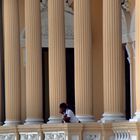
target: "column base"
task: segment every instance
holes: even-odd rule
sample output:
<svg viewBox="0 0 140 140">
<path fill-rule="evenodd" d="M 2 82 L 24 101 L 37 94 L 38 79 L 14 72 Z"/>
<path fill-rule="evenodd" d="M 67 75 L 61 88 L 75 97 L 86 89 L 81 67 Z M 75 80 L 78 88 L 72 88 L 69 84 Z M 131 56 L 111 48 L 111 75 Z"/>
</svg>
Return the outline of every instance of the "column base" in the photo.
<svg viewBox="0 0 140 140">
<path fill-rule="evenodd" d="M 62 118 L 56 117 L 50 117 L 48 122 L 46 123 L 51 124 L 55 124 L 62 123 Z"/>
<path fill-rule="evenodd" d="M 99 122 L 105 123 L 114 122 L 125 121 L 125 116 L 122 114 L 108 114 L 104 113 L 103 116 L 103 117 Z"/>
<path fill-rule="evenodd" d="M 140 122 L 140 112 L 136 112 L 134 117 L 128 121 L 132 122 Z"/>
<path fill-rule="evenodd" d="M 26 119 L 24 124 L 27 125 L 42 124 L 44 123 L 43 119 Z"/>
<path fill-rule="evenodd" d="M 21 121 L 13 121 L 7 120 L 5 121 L 3 126 L 15 126 L 21 124 Z"/>
<path fill-rule="evenodd" d="M 95 122 L 95 118 L 94 117 L 89 115 L 84 115 L 86 116 L 76 116 L 79 120 L 80 122 L 85 123 L 91 122 Z"/>
</svg>

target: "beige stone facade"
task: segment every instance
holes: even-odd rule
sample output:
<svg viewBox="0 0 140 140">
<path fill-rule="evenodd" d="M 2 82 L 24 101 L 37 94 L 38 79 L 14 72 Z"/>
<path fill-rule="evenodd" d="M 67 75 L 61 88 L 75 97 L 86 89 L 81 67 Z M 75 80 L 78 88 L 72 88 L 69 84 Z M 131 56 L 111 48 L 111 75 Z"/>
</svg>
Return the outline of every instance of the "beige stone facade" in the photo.
<svg viewBox="0 0 140 140">
<path fill-rule="evenodd" d="M 140 59 L 140 0 L 2 0 L 0 4 L 0 83 L 0 140 L 140 140 Z M 61 123 L 62 119 L 58 109 L 61 102 L 67 102 L 73 110 L 81 123 Z"/>
</svg>

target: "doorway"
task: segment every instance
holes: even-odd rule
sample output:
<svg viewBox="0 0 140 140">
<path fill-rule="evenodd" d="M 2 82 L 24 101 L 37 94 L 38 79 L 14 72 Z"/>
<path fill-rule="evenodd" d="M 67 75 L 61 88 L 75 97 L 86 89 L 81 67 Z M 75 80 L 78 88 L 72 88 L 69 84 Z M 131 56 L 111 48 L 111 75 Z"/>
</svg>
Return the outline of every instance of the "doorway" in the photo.
<svg viewBox="0 0 140 140">
<path fill-rule="evenodd" d="M 125 110 L 126 118 L 128 121 L 131 117 L 131 102 L 130 87 L 130 66 L 128 58 L 128 55 L 126 49 L 125 50 Z"/>
<path fill-rule="evenodd" d="M 73 110 L 75 113 L 75 88 L 74 84 L 75 86 L 74 81 L 74 48 L 66 48 L 66 85 L 67 89 L 66 87 L 67 95 L 67 102 L 69 106 L 69 108 Z"/>
</svg>

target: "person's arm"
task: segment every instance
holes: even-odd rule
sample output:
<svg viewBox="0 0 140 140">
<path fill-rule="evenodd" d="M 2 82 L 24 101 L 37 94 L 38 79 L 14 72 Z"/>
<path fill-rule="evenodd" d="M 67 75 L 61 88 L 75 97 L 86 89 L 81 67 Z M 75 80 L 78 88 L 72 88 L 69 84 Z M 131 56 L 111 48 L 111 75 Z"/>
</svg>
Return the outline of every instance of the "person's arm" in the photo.
<svg viewBox="0 0 140 140">
<path fill-rule="evenodd" d="M 70 117 L 67 116 L 67 114 L 65 114 L 63 119 L 66 123 L 70 123 Z"/>
</svg>

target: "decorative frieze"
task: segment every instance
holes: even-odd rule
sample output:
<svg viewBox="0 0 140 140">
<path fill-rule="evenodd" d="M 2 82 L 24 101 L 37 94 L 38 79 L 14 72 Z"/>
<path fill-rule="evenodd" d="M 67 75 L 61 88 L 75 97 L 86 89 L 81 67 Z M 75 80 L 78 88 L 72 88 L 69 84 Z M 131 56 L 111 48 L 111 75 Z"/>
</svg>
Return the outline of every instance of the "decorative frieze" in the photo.
<svg viewBox="0 0 140 140">
<path fill-rule="evenodd" d="M 138 140 L 140 139 L 138 133 L 140 129 L 140 123 L 120 122 L 121 123 L 116 122 L 118 123 L 103 124 L 99 123 L 86 124 L 85 123 L 75 124 L 54 124 L 36 125 L 22 125 L 15 127 L 0 127 L 0 140 Z"/>
<path fill-rule="evenodd" d="M 115 140 L 131 140 L 131 136 L 129 131 L 125 130 L 122 130 L 118 131 L 114 131 L 115 135 Z"/>
<path fill-rule="evenodd" d="M 122 9 L 126 11 L 127 12 L 131 11 L 130 10 L 130 0 L 122 0 L 121 5 L 122 5 Z"/>
<path fill-rule="evenodd" d="M 84 140 L 100 140 L 101 138 L 100 134 L 98 133 L 85 133 L 84 136 Z"/>
<path fill-rule="evenodd" d="M 21 133 L 20 136 L 20 140 L 41 140 L 41 138 L 39 134 L 37 133 Z"/>
<path fill-rule="evenodd" d="M 113 125 L 114 139 L 112 140 L 139 140 L 139 135 L 136 135 L 139 133 L 137 133 L 139 130 L 139 123 L 122 122 L 120 123 L 115 123 L 111 124 Z"/>
<path fill-rule="evenodd" d="M 66 0 L 66 4 L 67 3 L 69 7 L 71 7 L 73 3 L 73 0 Z"/>
<path fill-rule="evenodd" d="M 45 10 L 46 11 L 48 5 L 47 4 L 48 0 L 42 0 L 41 5 L 40 3 L 41 8 L 41 12 L 43 12 Z"/>
<path fill-rule="evenodd" d="M 0 134 L 0 140 L 17 140 L 16 135 L 17 134 L 10 134 L 6 133 L 8 134 Z"/>
<path fill-rule="evenodd" d="M 61 132 L 57 131 L 59 132 L 45 132 L 45 140 L 67 140 L 67 138 L 65 134 L 65 132 L 61 131 L 63 132 L 59 131 Z"/>
</svg>

